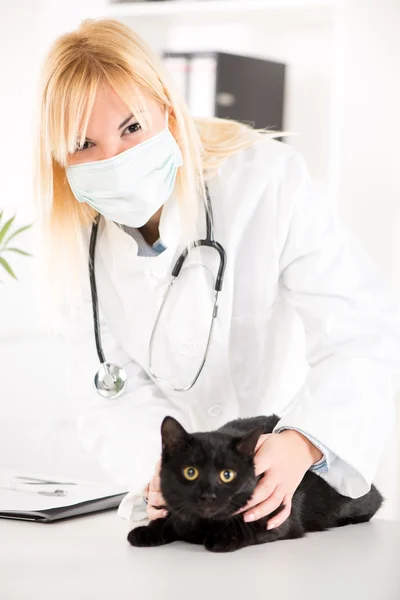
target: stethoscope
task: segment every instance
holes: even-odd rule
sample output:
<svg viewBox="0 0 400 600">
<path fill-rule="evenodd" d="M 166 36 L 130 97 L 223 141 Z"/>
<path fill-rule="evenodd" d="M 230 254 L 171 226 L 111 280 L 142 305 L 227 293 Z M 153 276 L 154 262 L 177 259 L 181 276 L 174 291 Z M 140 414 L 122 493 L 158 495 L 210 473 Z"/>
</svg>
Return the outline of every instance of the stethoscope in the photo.
<svg viewBox="0 0 400 600">
<path fill-rule="evenodd" d="M 226 254 L 224 248 L 214 238 L 212 207 L 208 189 L 206 185 L 207 206 L 205 210 L 206 224 L 206 238 L 192 242 L 190 248 L 205 246 L 215 249 L 219 256 L 219 266 L 214 287 L 214 299 L 210 325 L 205 349 L 201 363 L 191 383 L 184 387 L 174 387 L 166 380 L 157 376 L 152 367 L 152 359 L 154 338 L 161 315 L 169 294 L 179 275 L 189 252 L 189 247 L 185 248 L 176 261 L 171 273 L 172 278 L 165 293 L 151 333 L 148 352 L 148 370 L 151 377 L 156 381 L 168 386 L 172 390 L 176 392 L 185 392 L 192 388 L 198 379 L 204 367 L 208 355 L 213 329 L 214 321 L 218 313 L 218 304 L 219 294 L 222 290 L 226 261 Z M 94 378 L 94 387 L 102 397 L 114 399 L 121 395 L 125 389 L 127 381 L 127 375 L 125 369 L 115 364 L 106 361 L 102 347 L 100 333 L 97 288 L 95 278 L 95 249 L 99 222 L 102 214 L 98 214 L 92 226 L 89 250 L 89 272 L 95 337 L 97 353 L 101 365 Z"/>
</svg>

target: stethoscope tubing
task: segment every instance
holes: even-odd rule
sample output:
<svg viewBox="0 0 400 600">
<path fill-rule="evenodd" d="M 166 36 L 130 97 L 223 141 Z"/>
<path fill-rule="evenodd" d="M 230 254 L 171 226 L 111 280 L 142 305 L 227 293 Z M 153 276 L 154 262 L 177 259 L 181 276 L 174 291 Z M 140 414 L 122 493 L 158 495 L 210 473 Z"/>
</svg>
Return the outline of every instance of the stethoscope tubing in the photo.
<svg viewBox="0 0 400 600">
<path fill-rule="evenodd" d="M 189 385 L 179 388 L 170 385 L 167 381 L 157 376 L 152 369 L 152 353 L 155 334 L 167 297 L 180 272 L 189 252 L 189 247 L 185 247 L 176 261 L 171 273 L 172 279 L 168 286 L 154 324 L 149 342 L 148 367 L 150 375 L 154 380 L 165 384 L 174 391 L 187 391 L 194 386 L 205 364 L 208 354 L 213 330 L 214 320 L 218 313 L 218 299 L 223 285 L 226 263 L 226 253 L 222 245 L 214 240 L 213 213 L 208 187 L 205 185 L 207 201 L 207 205 L 205 209 L 206 223 L 206 238 L 197 240 L 191 243 L 190 248 L 201 247 L 209 247 L 215 250 L 219 256 L 219 265 L 214 287 L 214 302 L 206 348 L 199 368 L 193 380 Z M 98 298 L 95 274 L 95 253 L 98 229 L 101 215 L 100 212 L 93 221 L 89 247 L 89 272 L 95 341 L 97 354 L 101 365 L 95 376 L 94 385 L 98 393 L 104 397 L 115 398 L 123 393 L 125 388 L 127 377 L 123 367 L 106 362 L 105 356 L 102 348 L 99 318 Z"/>
</svg>

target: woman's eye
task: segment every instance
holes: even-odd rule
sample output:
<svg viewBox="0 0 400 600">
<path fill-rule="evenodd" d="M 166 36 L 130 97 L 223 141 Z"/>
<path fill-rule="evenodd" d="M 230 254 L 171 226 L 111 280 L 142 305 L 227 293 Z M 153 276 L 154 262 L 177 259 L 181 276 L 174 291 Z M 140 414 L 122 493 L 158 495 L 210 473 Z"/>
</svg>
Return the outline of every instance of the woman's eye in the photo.
<svg viewBox="0 0 400 600">
<path fill-rule="evenodd" d="M 130 124 L 124 131 L 124 133 L 125 135 L 125 132 L 130 133 L 134 133 L 140 130 L 141 128 L 140 124 L 138 122 Z"/>
<path fill-rule="evenodd" d="M 185 478 L 190 481 L 194 481 L 198 477 L 199 473 L 198 469 L 194 467 L 191 466 L 184 468 L 183 473 Z"/>
<path fill-rule="evenodd" d="M 80 151 L 88 149 L 90 147 L 94 146 L 94 144 L 93 143 L 86 140 L 85 141 L 81 148 L 78 143 L 76 146 L 75 152 L 80 152 Z M 91 144 L 91 146 L 88 145 Z"/>
<path fill-rule="evenodd" d="M 220 478 L 223 483 L 228 483 L 232 481 L 236 476 L 236 475 L 235 471 L 228 469 L 227 469 L 220 472 Z"/>
</svg>

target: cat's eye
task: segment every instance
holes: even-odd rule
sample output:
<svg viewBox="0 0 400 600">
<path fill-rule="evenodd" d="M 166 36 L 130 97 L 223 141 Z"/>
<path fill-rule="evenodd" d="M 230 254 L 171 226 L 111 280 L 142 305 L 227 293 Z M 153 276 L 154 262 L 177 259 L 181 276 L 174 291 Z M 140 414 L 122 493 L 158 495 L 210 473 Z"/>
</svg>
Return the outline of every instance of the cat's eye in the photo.
<svg viewBox="0 0 400 600">
<path fill-rule="evenodd" d="M 236 476 L 236 472 L 230 469 L 227 469 L 220 472 L 220 478 L 223 483 L 228 483 L 234 480 Z"/>
<path fill-rule="evenodd" d="M 194 467 L 190 466 L 188 467 L 186 467 L 183 471 L 183 473 L 186 479 L 190 481 L 194 481 L 198 477 L 199 473 L 198 469 Z"/>
</svg>

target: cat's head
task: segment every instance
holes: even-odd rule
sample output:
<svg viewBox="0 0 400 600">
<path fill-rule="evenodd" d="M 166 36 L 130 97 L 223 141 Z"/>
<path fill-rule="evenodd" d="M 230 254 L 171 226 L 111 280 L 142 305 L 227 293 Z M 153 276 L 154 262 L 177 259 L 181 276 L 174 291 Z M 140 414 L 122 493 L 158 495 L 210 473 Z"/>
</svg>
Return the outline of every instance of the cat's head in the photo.
<svg viewBox="0 0 400 600">
<path fill-rule="evenodd" d="M 189 434 L 173 417 L 166 417 L 161 426 L 162 442 L 161 491 L 171 514 L 175 513 L 185 520 L 200 518 L 213 519 L 223 519 L 230 516 L 250 500 L 258 479 L 255 474 L 253 457 L 258 438 L 263 433 L 260 427 L 243 436 L 217 431 Z"/>
</svg>

